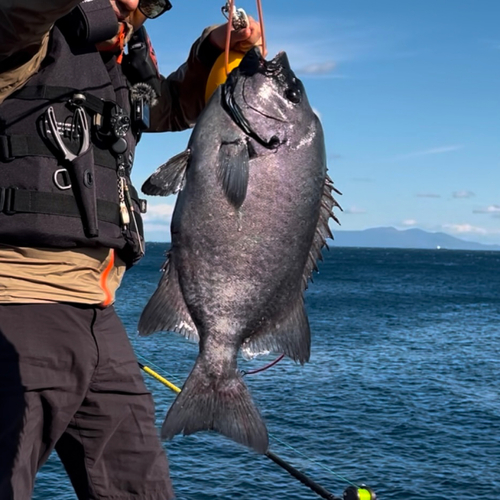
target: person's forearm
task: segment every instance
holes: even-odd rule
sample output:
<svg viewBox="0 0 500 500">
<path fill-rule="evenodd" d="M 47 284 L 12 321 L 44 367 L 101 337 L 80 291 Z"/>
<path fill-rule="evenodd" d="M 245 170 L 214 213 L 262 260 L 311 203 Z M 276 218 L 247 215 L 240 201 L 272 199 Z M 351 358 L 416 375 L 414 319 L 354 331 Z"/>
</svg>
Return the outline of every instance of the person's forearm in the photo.
<svg viewBox="0 0 500 500">
<path fill-rule="evenodd" d="M 71 11 L 81 0 L 51 0 L 47 1 L 33 0 L 2 0 L 0 7 L 0 62 L 14 55 L 18 52 L 24 50 L 36 52 L 45 36 L 57 19 Z"/>
<path fill-rule="evenodd" d="M 166 78 L 162 78 L 162 94 L 157 105 L 151 109 L 151 126 L 148 132 L 175 131 L 184 130 L 194 125 L 205 104 L 205 87 L 213 63 L 221 51 L 211 45 L 207 39 L 214 26 L 204 31 L 200 39 L 196 41 L 192 48 L 187 62 Z"/>
</svg>

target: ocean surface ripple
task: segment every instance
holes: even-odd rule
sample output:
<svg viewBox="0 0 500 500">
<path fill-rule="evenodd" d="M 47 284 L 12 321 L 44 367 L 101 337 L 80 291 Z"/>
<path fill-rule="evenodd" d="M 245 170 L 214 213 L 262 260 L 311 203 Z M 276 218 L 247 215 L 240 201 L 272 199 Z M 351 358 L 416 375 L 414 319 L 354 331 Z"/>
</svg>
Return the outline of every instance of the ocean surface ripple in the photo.
<svg viewBox="0 0 500 500">
<path fill-rule="evenodd" d="M 271 450 L 339 497 L 349 482 L 369 484 L 381 500 L 486 500 L 500 496 L 500 252 L 484 252 L 335 248 L 328 252 L 305 296 L 312 332 L 312 360 L 303 367 L 285 359 L 268 371 L 245 378 L 267 423 L 271 438 Z M 174 485 L 179 500 L 212 500 L 311 499 L 320 498 L 269 460 L 218 435 L 205 432 L 166 443 Z M 146 258 L 127 274 L 118 296 L 118 310 L 140 360 L 149 364 L 179 386 L 187 376 L 196 357 L 197 346 L 173 333 L 159 333 L 144 339 L 135 335 L 139 314 L 157 285 L 166 244 L 149 244 Z M 33 499 L 75 500 L 75 495 L 57 456 L 53 453 L 38 475 Z M 152 378 L 145 379 L 156 401 L 158 427 L 162 422 L 175 395 Z M 260 359 L 240 362 L 240 369 L 258 368 L 275 358 L 271 355 Z"/>
</svg>

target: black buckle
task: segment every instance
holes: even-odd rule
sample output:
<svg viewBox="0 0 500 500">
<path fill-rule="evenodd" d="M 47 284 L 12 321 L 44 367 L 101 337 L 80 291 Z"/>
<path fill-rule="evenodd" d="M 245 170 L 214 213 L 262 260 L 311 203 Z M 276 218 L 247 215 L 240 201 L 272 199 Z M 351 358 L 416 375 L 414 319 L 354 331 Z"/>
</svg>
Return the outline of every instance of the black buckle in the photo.
<svg viewBox="0 0 500 500">
<path fill-rule="evenodd" d="M 0 159 L 1 161 L 6 162 L 11 161 L 15 159 L 16 158 L 12 156 L 12 152 L 10 146 L 9 136 L 2 136 L 4 135 L 0 136 Z"/>
<path fill-rule="evenodd" d="M 14 209 L 15 195 L 16 188 L 11 187 L 9 188 L 0 188 L 0 211 L 8 215 L 12 215 L 16 213 Z"/>
</svg>

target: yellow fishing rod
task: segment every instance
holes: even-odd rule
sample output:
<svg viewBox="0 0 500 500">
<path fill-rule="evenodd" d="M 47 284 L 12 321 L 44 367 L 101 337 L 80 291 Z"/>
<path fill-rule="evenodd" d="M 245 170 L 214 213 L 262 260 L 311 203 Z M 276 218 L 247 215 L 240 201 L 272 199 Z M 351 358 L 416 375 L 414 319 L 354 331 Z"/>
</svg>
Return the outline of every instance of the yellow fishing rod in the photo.
<svg viewBox="0 0 500 500">
<path fill-rule="evenodd" d="M 264 455 L 267 457 L 305 485 L 321 497 L 327 500 L 377 500 L 376 494 L 369 488 L 364 485 L 358 486 L 352 484 L 344 492 L 342 498 L 336 496 L 318 484 L 310 478 L 287 462 L 274 453 L 268 450 Z M 176 393 L 180 393 L 181 389 L 177 386 L 148 366 L 138 362 L 141 369 L 146 373 L 160 382 L 171 390 Z"/>
</svg>

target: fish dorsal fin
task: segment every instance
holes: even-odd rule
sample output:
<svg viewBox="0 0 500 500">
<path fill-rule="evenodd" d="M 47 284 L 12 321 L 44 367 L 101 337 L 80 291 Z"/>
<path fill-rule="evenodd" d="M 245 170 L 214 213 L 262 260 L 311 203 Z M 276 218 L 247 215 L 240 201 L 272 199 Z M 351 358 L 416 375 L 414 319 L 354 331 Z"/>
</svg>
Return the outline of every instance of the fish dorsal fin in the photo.
<svg viewBox="0 0 500 500">
<path fill-rule="evenodd" d="M 253 357 L 257 355 L 272 352 L 279 353 L 283 353 L 292 359 L 303 364 L 309 360 L 310 352 L 310 329 L 304 305 L 304 300 L 301 292 L 295 300 L 291 302 L 289 307 L 282 311 L 279 317 L 271 321 L 265 322 L 259 330 L 250 337 L 244 341 L 241 349 L 244 357 Z"/>
<path fill-rule="evenodd" d="M 139 320 L 138 331 L 141 336 L 145 336 L 158 331 L 170 331 L 182 334 L 189 339 L 199 342 L 199 335 L 187 307 L 180 288 L 177 271 L 169 256 L 162 270 L 163 274 L 156 290 L 144 309 Z"/>
<path fill-rule="evenodd" d="M 188 149 L 173 157 L 164 164 L 159 167 L 144 183 L 142 189 L 143 194 L 152 195 L 165 196 L 176 193 L 183 189 L 185 181 L 185 175 L 190 156 L 190 150 Z"/>
<path fill-rule="evenodd" d="M 237 141 L 229 143 L 222 143 L 219 152 L 219 164 L 218 177 L 222 185 L 225 194 L 231 204 L 236 208 L 240 208 L 245 199 L 247 191 L 249 175 L 249 153 L 247 143 L 243 141 Z"/>
<path fill-rule="evenodd" d="M 304 271 L 303 276 L 303 289 L 307 289 L 308 280 L 312 278 L 312 272 L 318 270 L 317 263 L 318 260 L 323 260 L 322 253 L 322 248 L 327 247 L 326 238 L 334 239 L 328 224 L 330 217 L 339 224 L 341 224 L 333 212 L 334 207 L 342 209 L 332 195 L 332 191 L 341 194 L 334 186 L 332 181 L 327 174 L 324 183 L 320 212 L 315 233 Z"/>
</svg>

